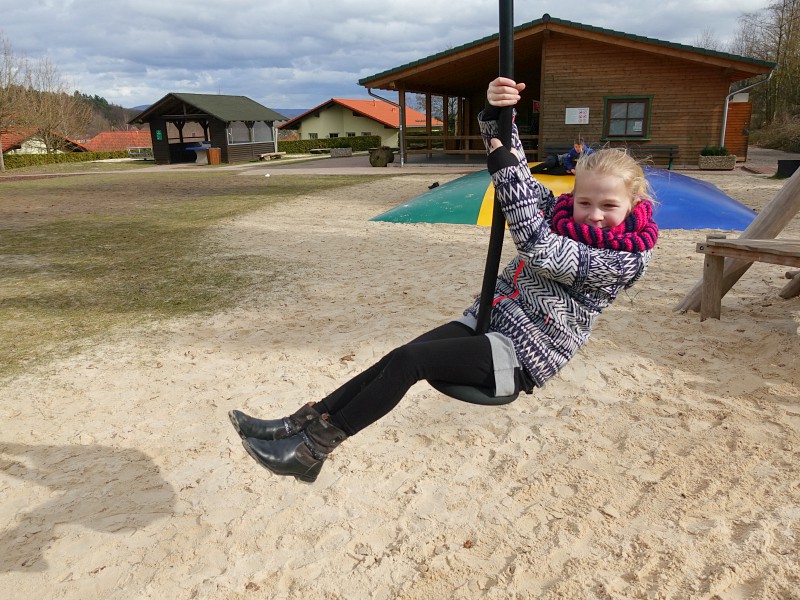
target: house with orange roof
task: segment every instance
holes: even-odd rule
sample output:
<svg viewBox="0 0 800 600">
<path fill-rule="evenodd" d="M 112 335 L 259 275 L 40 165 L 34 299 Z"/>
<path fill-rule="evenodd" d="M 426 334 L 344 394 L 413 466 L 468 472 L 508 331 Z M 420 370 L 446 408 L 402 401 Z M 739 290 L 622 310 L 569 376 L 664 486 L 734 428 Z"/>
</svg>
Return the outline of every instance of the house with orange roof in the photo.
<svg viewBox="0 0 800 600">
<path fill-rule="evenodd" d="M 86 142 L 84 146 L 93 152 L 103 152 L 126 151 L 131 148 L 152 148 L 151 135 L 149 129 L 143 130 L 109 131 L 101 132 Z"/>
<path fill-rule="evenodd" d="M 362 136 L 380 136 L 383 145 L 394 147 L 399 146 L 400 118 L 400 109 L 396 106 L 380 100 L 333 98 L 280 125 L 281 130 L 298 130 L 299 139 L 315 139 Z M 405 107 L 405 130 L 426 131 L 426 115 L 413 109 Z M 432 128 L 440 128 L 444 125 L 440 120 L 431 118 Z"/>
<path fill-rule="evenodd" d="M 2 154 L 47 154 L 47 147 L 39 131 L 35 128 L 24 128 L 13 130 L 3 130 L 0 139 L 2 143 Z M 57 153 L 68 152 L 85 152 L 89 150 L 86 147 L 78 142 L 60 135 L 55 132 L 51 132 L 51 136 L 62 139 L 61 148 Z"/>
</svg>

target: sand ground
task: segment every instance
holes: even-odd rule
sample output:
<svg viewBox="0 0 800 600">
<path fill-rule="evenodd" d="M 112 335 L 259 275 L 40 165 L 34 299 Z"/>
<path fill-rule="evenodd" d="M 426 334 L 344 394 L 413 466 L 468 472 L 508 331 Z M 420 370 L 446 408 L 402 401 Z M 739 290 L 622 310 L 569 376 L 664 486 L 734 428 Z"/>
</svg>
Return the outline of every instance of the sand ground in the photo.
<svg viewBox="0 0 800 600">
<path fill-rule="evenodd" d="M 278 289 L 255 287 L 235 310 L 203 319 L 186 319 L 109 337 L 89 351 L 0 383 L 0 516 L 0 597 L 17 599 L 262 598 L 291 599 L 591 598 L 614 599 L 800 599 L 800 298 L 780 299 L 786 268 L 756 263 L 724 299 L 722 319 L 700 322 L 698 314 L 672 311 L 701 274 L 702 258 L 693 248 L 710 231 L 664 230 L 647 276 L 604 313 L 589 344 L 548 386 L 505 407 L 489 408 L 460 403 L 418 383 L 393 413 L 337 448 L 313 486 L 270 475 L 247 456 L 225 413 L 235 407 L 266 418 L 282 416 L 308 400 L 317 399 L 412 336 L 460 314 L 480 287 L 488 230 L 471 226 L 379 223 L 368 219 L 457 174 L 423 173 L 371 182 L 331 196 L 309 196 L 228 222 L 215 233 L 232 259 L 242 255 L 282 256 Z M 702 176 L 752 208 L 759 209 L 775 196 L 783 183 L 740 170 Z M 800 238 L 798 217 L 781 236 Z"/>
</svg>

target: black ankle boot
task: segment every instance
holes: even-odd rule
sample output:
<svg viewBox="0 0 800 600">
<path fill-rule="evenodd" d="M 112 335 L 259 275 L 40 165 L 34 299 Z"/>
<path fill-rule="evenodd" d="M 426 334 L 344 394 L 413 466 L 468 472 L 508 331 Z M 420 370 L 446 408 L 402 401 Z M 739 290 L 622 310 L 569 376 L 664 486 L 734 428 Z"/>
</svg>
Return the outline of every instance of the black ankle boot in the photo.
<svg viewBox="0 0 800 600">
<path fill-rule="evenodd" d="M 242 439 L 251 438 L 266 440 L 284 439 L 298 433 L 304 429 L 310 421 L 319 417 L 319 413 L 313 408 L 313 402 L 309 402 L 293 414 L 282 419 L 268 420 L 255 419 L 238 410 L 229 411 L 228 415 L 234 427 Z"/>
<path fill-rule="evenodd" d="M 290 475 L 303 482 L 314 482 L 330 452 L 348 437 L 342 430 L 327 421 L 327 414 L 311 421 L 304 430 L 293 436 L 287 438 L 268 441 L 251 438 L 243 440 L 243 444 L 249 455 L 265 468 L 278 475 Z"/>
</svg>

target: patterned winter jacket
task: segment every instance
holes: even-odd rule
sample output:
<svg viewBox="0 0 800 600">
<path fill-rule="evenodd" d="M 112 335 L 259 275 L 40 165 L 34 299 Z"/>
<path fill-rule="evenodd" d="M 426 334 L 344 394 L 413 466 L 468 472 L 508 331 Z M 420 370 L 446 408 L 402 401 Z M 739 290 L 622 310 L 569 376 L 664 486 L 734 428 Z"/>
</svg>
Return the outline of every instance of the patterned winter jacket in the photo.
<svg viewBox="0 0 800 600">
<path fill-rule="evenodd" d="M 651 256 L 651 251 L 631 252 L 595 248 L 552 232 L 550 225 L 555 199 L 552 193 L 532 176 L 526 162 L 522 161 L 519 165 L 502 168 L 493 175 L 496 197 L 500 202 L 518 253 L 498 276 L 489 329 L 511 339 L 518 360 L 537 386 L 541 387 L 565 365 L 588 339 L 596 319 L 603 309 L 611 304 L 621 290 L 629 287 L 643 275 Z M 480 130 L 488 148 L 491 137 L 499 137 L 497 120 L 480 120 L 493 117 L 493 111 L 486 110 L 479 115 Z M 467 316 L 477 317 L 479 304 L 478 300 L 463 313 Z M 514 147 L 524 156 L 515 125 L 513 133 Z"/>
</svg>

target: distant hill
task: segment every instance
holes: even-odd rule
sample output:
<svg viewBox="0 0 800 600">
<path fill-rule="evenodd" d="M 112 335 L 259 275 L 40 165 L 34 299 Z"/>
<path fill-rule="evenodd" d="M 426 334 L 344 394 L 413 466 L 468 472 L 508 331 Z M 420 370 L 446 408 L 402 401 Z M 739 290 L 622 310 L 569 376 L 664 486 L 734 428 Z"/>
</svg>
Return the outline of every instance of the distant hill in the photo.
<svg viewBox="0 0 800 600">
<path fill-rule="evenodd" d="M 142 112 L 150 107 L 152 105 L 138 105 L 140 106 L 132 107 L 128 110 L 133 110 L 137 111 Z"/>
<path fill-rule="evenodd" d="M 279 108 L 273 108 L 274 111 L 290 119 L 292 119 L 307 112 L 307 111 L 311 109 L 297 109 L 285 108 L 287 109 Z"/>
</svg>

